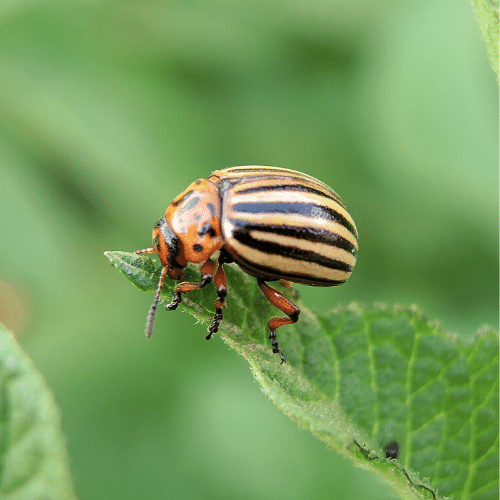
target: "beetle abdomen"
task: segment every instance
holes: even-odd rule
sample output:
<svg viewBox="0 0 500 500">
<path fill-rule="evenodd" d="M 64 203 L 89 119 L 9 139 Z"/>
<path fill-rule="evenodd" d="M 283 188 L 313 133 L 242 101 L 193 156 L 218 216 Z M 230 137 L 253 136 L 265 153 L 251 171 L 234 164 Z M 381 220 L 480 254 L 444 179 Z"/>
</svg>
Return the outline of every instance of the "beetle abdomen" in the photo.
<svg viewBox="0 0 500 500">
<path fill-rule="evenodd" d="M 353 220 L 339 196 L 331 189 L 320 181 L 299 172 L 273 167 L 253 167 L 237 167 L 215 172 L 211 179 L 219 182 L 222 199 L 222 231 L 225 242 L 225 248 L 239 265 L 249 274 L 268 280 L 284 279 L 316 286 L 333 286 L 346 282 L 356 262 L 357 244 L 357 231 Z"/>
</svg>

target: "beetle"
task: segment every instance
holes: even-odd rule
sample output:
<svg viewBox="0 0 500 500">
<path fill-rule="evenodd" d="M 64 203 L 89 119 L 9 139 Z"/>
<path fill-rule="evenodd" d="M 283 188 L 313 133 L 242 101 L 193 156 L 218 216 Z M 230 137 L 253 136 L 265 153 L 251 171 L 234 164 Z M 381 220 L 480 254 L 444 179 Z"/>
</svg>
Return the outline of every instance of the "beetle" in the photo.
<svg viewBox="0 0 500 500">
<path fill-rule="evenodd" d="M 181 281 L 175 288 L 172 301 L 164 306 L 169 310 L 175 310 L 182 301 L 182 294 L 199 289 L 214 281 L 217 293 L 213 320 L 208 329 L 207 341 L 218 331 L 223 316 L 222 311 L 226 306 L 227 282 L 223 265 L 234 262 L 247 273 L 257 278 L 258 285 L 269 302 L 284 313 L 287 317 L 272 317 L 268 324 L 273 353 L 280 354 L 282 364 L 286 359 L 276 339 L 276 330 L 281 326 L 295 323 L 299 317 L 300 309 L 282 293 L 268 285 L 267 282 L 281 280 L 291 288 L 291 282 L 324 287 L 340 285 L 348 279 L 356 262 L 358 247 L 358 235 L 356 226 L 344 203 L 336 193 L 324 183 L 306 174 L 284 168 L 263 166 L 241 166 L 215 171 L 206 179 L 198 179 L 174 199 L 153 228 L 153 247 L 136 251 L 137 254 L 158 254 L 162 267 L 154 301 L 147 316 L 146 335 L 151 336 L 159 298 L 166 276 Z M 201 280 L 197 283 L 182 281 L 182 273 L 188 263 L 201 263 Z M 217 266 L 210 257 L 219 251 Z"/>
</svg>

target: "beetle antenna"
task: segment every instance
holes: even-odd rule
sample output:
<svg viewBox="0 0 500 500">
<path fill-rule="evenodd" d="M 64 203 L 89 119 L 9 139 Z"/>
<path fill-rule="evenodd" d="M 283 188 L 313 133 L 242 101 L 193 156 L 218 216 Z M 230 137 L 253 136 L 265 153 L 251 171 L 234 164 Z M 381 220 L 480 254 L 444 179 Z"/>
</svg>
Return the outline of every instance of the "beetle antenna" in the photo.
<svg viewBox="0 0 500 500">
<path fill-rule="evenodd" d="M 157 289 L 154 301 L 148 313 L 146 325 L 146 329 L 145 334 L 148 339 L 152 335 L 154 322 L 158 303 L 160 295 L 164 280 L 168 272 L 168 266 L 164 266 L 162 269 Z"/>
</svg>

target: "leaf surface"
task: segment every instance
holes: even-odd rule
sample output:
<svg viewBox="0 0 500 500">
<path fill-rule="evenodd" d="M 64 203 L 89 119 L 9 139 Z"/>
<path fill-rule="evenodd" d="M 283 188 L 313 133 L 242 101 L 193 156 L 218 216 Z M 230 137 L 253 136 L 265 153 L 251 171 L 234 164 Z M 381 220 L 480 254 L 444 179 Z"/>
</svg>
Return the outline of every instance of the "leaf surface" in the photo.
<svg viewBox="0 0 500 500">
<path fill-rule="evenodd" d="M 323 314 L 314 314 L 301 304 L 301 318 L 295 325 L 278 330 L 280 346 L 287 357 L 287 363 L 281 366 L 279 357 L 272 354 L 267 329 L 267 320 L 278 312 L 264 297 L 254 280 L 235 266 L 225 266 L 229 285 L 228 304 L 220 330 L 223 340 L 247 359 L 254 375 L 264 391 L 281 411 L 333 448 L 352 459 L 355 464 L 383 476 L 402 499 L 443 498 L 485 500 L 498 498 L 498 332 L 484 328 L 469 345 L 445 332 L 437 324 L 427 321 L 416 308 L 387 307 L 376 305 L 367 309 L 355 304 Z M 142 291 L 155 291 L 159 273 L 150 257 L 120 252 L 105 252 L 112 264 Z M 211 324 L 215 291 L 211 286 L 189 294 L 183 300 L 182 307 L 206 324 Z M 386 459 L 385 447 L 394 440 L 400 446 L 397 459 Z M 162 294 L 169 302 L 176 282 L 167 278 Z M 199 281 L 199 272 L 189 268 L 183 277 L 188 281 Z"/>
</svg>

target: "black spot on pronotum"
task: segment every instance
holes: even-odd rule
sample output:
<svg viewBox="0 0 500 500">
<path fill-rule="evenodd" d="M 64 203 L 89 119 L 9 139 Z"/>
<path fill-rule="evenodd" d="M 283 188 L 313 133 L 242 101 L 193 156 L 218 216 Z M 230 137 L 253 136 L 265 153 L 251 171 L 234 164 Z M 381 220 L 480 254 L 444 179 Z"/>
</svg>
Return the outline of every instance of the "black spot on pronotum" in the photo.
<svg viewBox="0 0 500 500">
<path fill-rule="evenodd" d="M 193 210 L 199 202 L 201 197 L 197 196 L 192 196 L 187 200 L 185 205 L 179 209 L 179 214 L 183 214 L 186 212 L 190 213 L 189 212 Z"/>
<path fill-rule="evenodd" d="M 399 443 L 395 441 L 391 441 L 384 447 L 385 453 L 386 458 L 391 459 L 397 459 L 399 451 Z"/>
<path fill-rule="evenodd" d="M 210 202 L 206 204 L 209 210 L 212 217 L 214 217 L 216 213 L 215 207 L 212 202 L 211 204 Z"/>
<path fill-rule="evenodd" d="M 203 251 L 203 246 L 199 244 L 194 244 L 193 246 L 193 250 L 196 252 L 200 252 Z"/>
<path fill-rule="evenodd" d="M 214 228 L 212 226 L 210 222 L 206 222 L 198 231 L 198 236 L 203 237 L 207 234 L 212 238 L 216 236 L 216 232 Z"/>
</svg>

